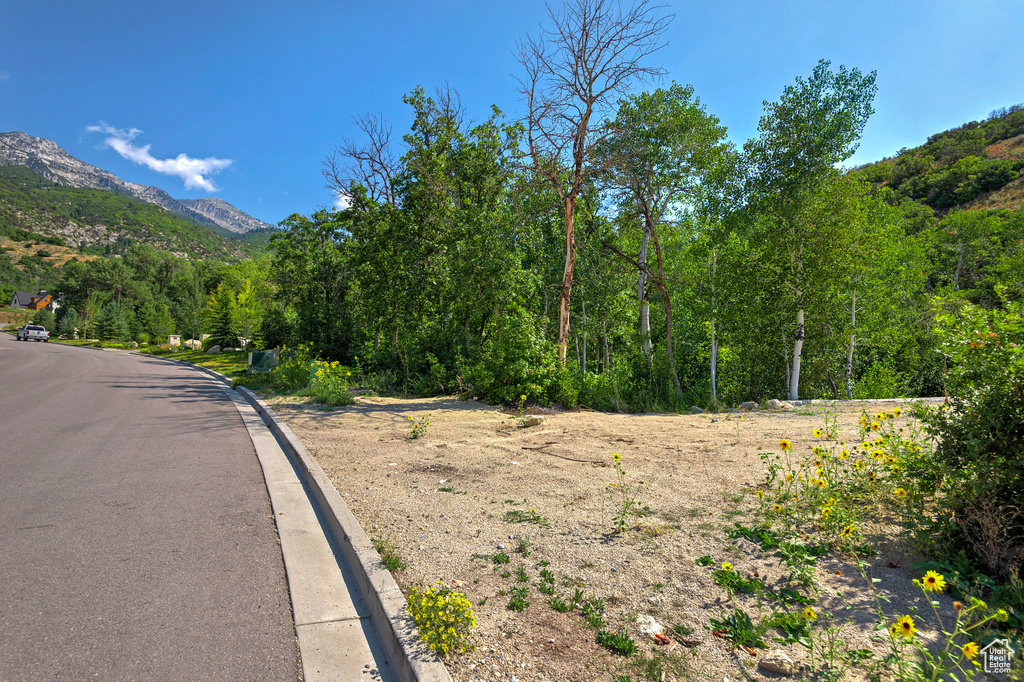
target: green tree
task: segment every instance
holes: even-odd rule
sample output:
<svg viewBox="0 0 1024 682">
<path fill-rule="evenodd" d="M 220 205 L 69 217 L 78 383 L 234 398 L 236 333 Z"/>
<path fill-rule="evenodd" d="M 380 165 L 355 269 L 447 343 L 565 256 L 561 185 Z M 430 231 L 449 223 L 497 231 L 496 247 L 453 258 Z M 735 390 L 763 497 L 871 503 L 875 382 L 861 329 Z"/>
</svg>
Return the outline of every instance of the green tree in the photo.
<svg viewBox="0 0 1024 682">
<path fill-rule="evenodd" d="M 100 314 L 95 317 L 96 336 L 103 341 L 125 341 L 129 335 L 129 328 L 123 311 L 120 305 L 114 301 L 109 301 L 103 307 Z"/>
<path fill-rule="evenodd" d="M 795 312 L 795 328 L 792 333 L 792 359 L 788 374 L 789 399 L 798 399 L 802 348 L 805 335 L 805 310 L 816 297 L 824 295 L 817 286 L 828 282 L 836 262 L 829 256 L 836 251 L 834 238 L 843 234 L 843 221 L 829 220 L 828 209 L 841 185 L 837 182 L 835 167 L 856 152 L 862 131 L 873 110 L 871 104 L 876 91 L 875 72 L 863 76 L 859 70 L 840 66 L 837 72 L 830 71 L 830 62 L 822 59 L 814 69 L 809 79 L 797 78 L 795 85 L 786 87 L 777 102 L 765 102 L 765 112 L 760 121 L 758 138 L 745 143 L 744 149 L 750 171 L 750 200 L 757 217 L 754 223 L 761 261 L 776 276 L 780 295 L 787 298 Z"/>
<path fill-rule="evenodd" d="M 575 217 L 577 201 L 590 175 L 603 169 L 593 159 L 595 147 L 615 131 L 602 120 L 611 115 L 615 98 L 626 94 L 636 82 L 662 75 L 663 69 L 643 64 L 644 60 L 663 46 L 662 37 L 672 17 L 656 15 L 659 8 L 644 0 L 626 10 L 600 0 L 572 0 L 559 13 L 549 7 L 550 26 L 537 37 L 529 36 L 520 42 L 518 59 L 526 73 L 519 79 L 519 91 L 527 107 L 525 125 L 530 167 L 537 177 L 554 188 L 561 202 L 564 216 L 565 260 L 558 306 L 558 350 L 560 363 L 565 366 L 569 337 L 570 306 L 576 247 Z"/>
<path fill-rule="evenodd" d="M 234 347 L 238 345 L 238 315 L 235 291 L 221 283 L 210 297 L 205 310 L 206 328 L 211 335 L 212 343 L 225 347 Z"/>
<path fill-rule="evenodd" d="M 70 339 L 76 338 L 76 333 L 81 323 L 76 309 L 72 307 L 63 308 L 63 313 L 57 323 L 57 334 L 65 338 Z"/>
<path fill-rule="evenodd" d="M 717 118 L 707 113 L 691 87 L 674 84 L 669 88 L 641 94 L 622 102 L 613 125 L 616 133 L 597 147 L 596 163 L 606 169 L 599 178 L 615 200 L 620 211 L 635 218 L 641 232 L 639 252 L 635 257 L 614 247 L 609 247 L 638 271 L 639 331 L 645 355 L 652 360 L 648 286 L 653 283 L 662 302 L 665 316 L 665 347 L 676 394 L 683 396 L 673 352 L 673 321 L 672 300 L 665 272 L 665 259 L 658 229 L 670 228 L 670 220 L 687 212 L 705 215 L 711 199 L 734 165 L 733 147 L 725 142 L 726 131 Z M 654 270 L 649 266 L 648 251 L 654 250 Z"/>
</svg>

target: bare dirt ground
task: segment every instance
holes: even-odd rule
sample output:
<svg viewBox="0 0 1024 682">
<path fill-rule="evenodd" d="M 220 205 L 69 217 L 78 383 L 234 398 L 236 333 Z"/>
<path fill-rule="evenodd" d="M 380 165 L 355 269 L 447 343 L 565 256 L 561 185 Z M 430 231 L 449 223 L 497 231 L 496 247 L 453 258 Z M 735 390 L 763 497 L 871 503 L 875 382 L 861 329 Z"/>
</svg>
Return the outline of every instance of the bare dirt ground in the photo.
<svg viewBox="0 0 1024 682">
<path fill-rule="evenodd" d="M 808 453 L 814 427 L 823 427 L 823 410 L 837 412 L 842 438 L 855 440 L 861 410 L 882 411 L 894 405 L 857 403 L 806 407 L 789 412 L 677 415 L 549 412 L 541 425 L 521 428 L 518 414 L 474 401 L 364 397 L 354 406 L 327 412 L 289 397 L 269 400 L 329 475 L 370 536 L 390 542 L 409 566 L 394 574 L 402 587 L 443 582 L 470 597 L 477 619 L 472 652 L 445 660 L 455 680 L 574 680 L 650 679 L 652 669 L 639 670 L 636 662 L 671 649 L 663 679 L 770 679 L 756 665 L 765 652 L 739 649 L 712 633 L 708 623 L 736 606 L 695 560 L 705 555 L 733 563 L 742 574 L 762 576 L 770 586 L 783 578 L 778 561 L 747 541 L 728 538 L 724 531 L 738 521 L 752 523 L 753 494 L 765 473 L 760 454 L 777 450 L 780 438 L 793 439 L 795 453 Z M 817 609 L 839 613 L 840 639 L 845 646 L 881 649 L 871 636 L 873 600 L 868 585 L 848 561 L 832 555 L 819 561 L 816 573 L 821 594 Z M 905 557 L 894 549 L 872 559 L 872 570 L 892 616 L 915 612 L 922 636 L 935 629 Z M 641 646 L 640 656 L 625 659 L 598 645 L 578 609 L 564 614 L 549 606 L 542 570 L 554 581 L 555 595 L 568 602 L 575 591 L 604 601 L 606 630 L 628 632 Z M 644 481 L 639 501 L 647 509 L 621 533 L 614 532 L 616 470 L 611 466 L 613 454 L 619 453 L 629 486 Z M 693 632 L 662 648 L 640 632 L 636 617 L 651 616 L 666 627 L 680 626 Z M 526 587 L 529 606 L 522 613 L 507 609 L 512 589 Z M 797 661 L 808 661 L 806 648 L 776 644 Z M 413 423 L 430 418 L 422 437 L 411 438 Z M 746 601 L 742 607 L 756 616 L 757 603 Z M 495 554 L 508 554 L 508 564 L 495 564 Z M 950 599 L 941 595 L 942 608 L 951 613 Z"/>
</svg>

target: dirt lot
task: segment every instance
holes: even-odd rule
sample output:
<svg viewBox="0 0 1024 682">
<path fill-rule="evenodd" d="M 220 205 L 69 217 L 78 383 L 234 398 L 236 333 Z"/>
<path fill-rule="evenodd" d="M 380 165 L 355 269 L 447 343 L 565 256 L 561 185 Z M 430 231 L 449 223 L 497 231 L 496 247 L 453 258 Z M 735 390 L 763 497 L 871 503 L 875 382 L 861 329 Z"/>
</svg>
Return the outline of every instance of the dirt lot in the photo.
<svg viewBox="0 0 1024 682">
<path fill-rule="evenodd" d="M 824 410 L 837 411 L 843 438 L 855 439 L 860 412 L 892 409 L 892 403 L 802 407 L 790 412 L 678 415 L 621 415 L 585 411 L 548 413 L 543 424 L 522 428 L 518 414 L 469 400 L 364 398 L 353 407 L 329 411 L 281 397 L 270 402 L 322 465 L 370 536 L 390 541 L 409 567 L 394 574 L 401 586 L 428 585 L 441 580 L 470 597 L 476 615 L 475 650 L 446 661 L 455 680 L 577 680 L 650 679 L 658 666 L 640 670 L 635 662 L 671 650 L 659 665 L 668 670 L 663 679 L 769 679 L 756 667 L 763 650 L 753 655 L 713 635 L 707 625 L 736 606 L 694 560 L 704 555 L 733 563 L 742 574 L 762 576 L 770 586 L 783 578 L 777 561 L 752 543 L 728 538 L 724 530 L 749 519 L 754 490 L 763 478 L 762 452 L 777 451 L 780 438 L 793 439 L 795 452 L 806 453 Z M 821 594 L 817 609 L 841 613 L 841 641 L 851 648 L 872 648 L 873 602 L 862 576 L 840 557 L 820 558 L 816 573 Z M 543 570 L 558 596 L 568 602 L 575 591 L 604 601 L 606 630 L 627 632 L 641 645 L 641 655 L 626 659 L 598 645 L 578 609 L 563 614 L 549 606 Z M 911 613 L 917 604 L 921 634 L 933 629 L 926 619 L 928 606 L 912 583 L 908 558 L 891 552 L 876 556 L 872 564 L 881 592 L 893 600 L 885 609 L 892 615 Z M 610 464 L 618 452 L 630 487 L 644 481 L 638 501 L 647 509 L 621 533 L 614 532 L 616 470 Z M 664 626 L 693 631 L 661 648 L 639 630 L 638 617 L 651 616 Z M 529 605 L 522 613 L 507 609 L 512 589 L 526 586 Z M 799 662 L 808 660 L 807 649 L 794 644 L 779 647 Z M 412 438 L 413 424 L 429 422 L 421 436 Z M 741 605 L 754 616 L 759 608 L 749 599 Z M 510 556 L 507 565 L 494 563 L 496 553 Z M 941 596 L 942 609 L 951 609 L 948 598 Z"/>
</svg>

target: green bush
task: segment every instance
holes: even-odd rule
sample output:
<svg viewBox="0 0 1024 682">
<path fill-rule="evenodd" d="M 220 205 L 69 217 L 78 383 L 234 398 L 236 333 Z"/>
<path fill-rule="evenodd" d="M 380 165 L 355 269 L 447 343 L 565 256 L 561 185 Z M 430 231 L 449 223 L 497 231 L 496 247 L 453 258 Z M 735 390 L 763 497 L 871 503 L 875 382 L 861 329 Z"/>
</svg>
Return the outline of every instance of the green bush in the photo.
<svg viewBox="0 0 1024 682">
<path fill-rule="evenodd" d="M 854 387 L 853 398 L 858 399 L 882 399 L 906 397 L 909 393 L 909 386 L 910 374 L 896 371 L 891 360 L 874 362 L 860 377 Z"/>
<path fill-rule="evenodd" d="M 951 404 L 920 414 L 935 443 L 935 457 L 944 479 L 946 514 L 941 515 L 939 524 L 947 545 L 971 548 L 977 560 L 994 575 L 1008 576 L 1024 556 L 1020 539 L 1024 531 L 1024 518 L 1018 510 L 1024 485 L 1024 300 L 1005 303 L 1005 308 L 988 310 L 964 303 L 955 314 L 938 315 L 944 351 L 953 364 L 951 372 Z"/>
<path fill-rule="evenodd" d="M 513 306 L 505 310 L 490 326 L 479 357 L 473 362 L 465 362 L 461 368 L 463 379 L 470 384 L 469 394 L 493 404 L 518 402 L 522 400 L 534 401 L 546 405 L 555 400 L 567 405 L 575 405 L 577 400 L 575 383 L 570 373 L 559 365 L 555 345 L 543 338 L 537 320 L 521 307 Z"/>
<path fill-rule="evenodd" d="M 355 400 L 348 388 L 352 371 L 336 362 L 327 362 L 319 361 L 312 364 L 312 379 L 310 383 L 310 389 L 311 395 L 315 402 L 328 406 L 345 406 L 354 404 Z"/>
</svg>

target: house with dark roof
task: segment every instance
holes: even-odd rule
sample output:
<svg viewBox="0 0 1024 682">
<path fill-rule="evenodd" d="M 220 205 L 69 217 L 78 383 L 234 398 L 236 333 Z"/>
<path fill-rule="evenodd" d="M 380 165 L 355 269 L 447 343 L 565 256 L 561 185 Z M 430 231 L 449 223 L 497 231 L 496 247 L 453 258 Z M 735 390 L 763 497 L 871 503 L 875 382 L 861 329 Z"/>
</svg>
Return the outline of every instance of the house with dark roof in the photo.
<svg viewBox="0 0 1024 682">
<path fill-rule="evenodd" d="M 26 292 L 15 292 L 14 296 L 9 306 L 11 308 L 37 310 L 51 307 L 54 303 L 52 294 L 40 289 L 39 293 L 33 294 Z"/>
</svg>

